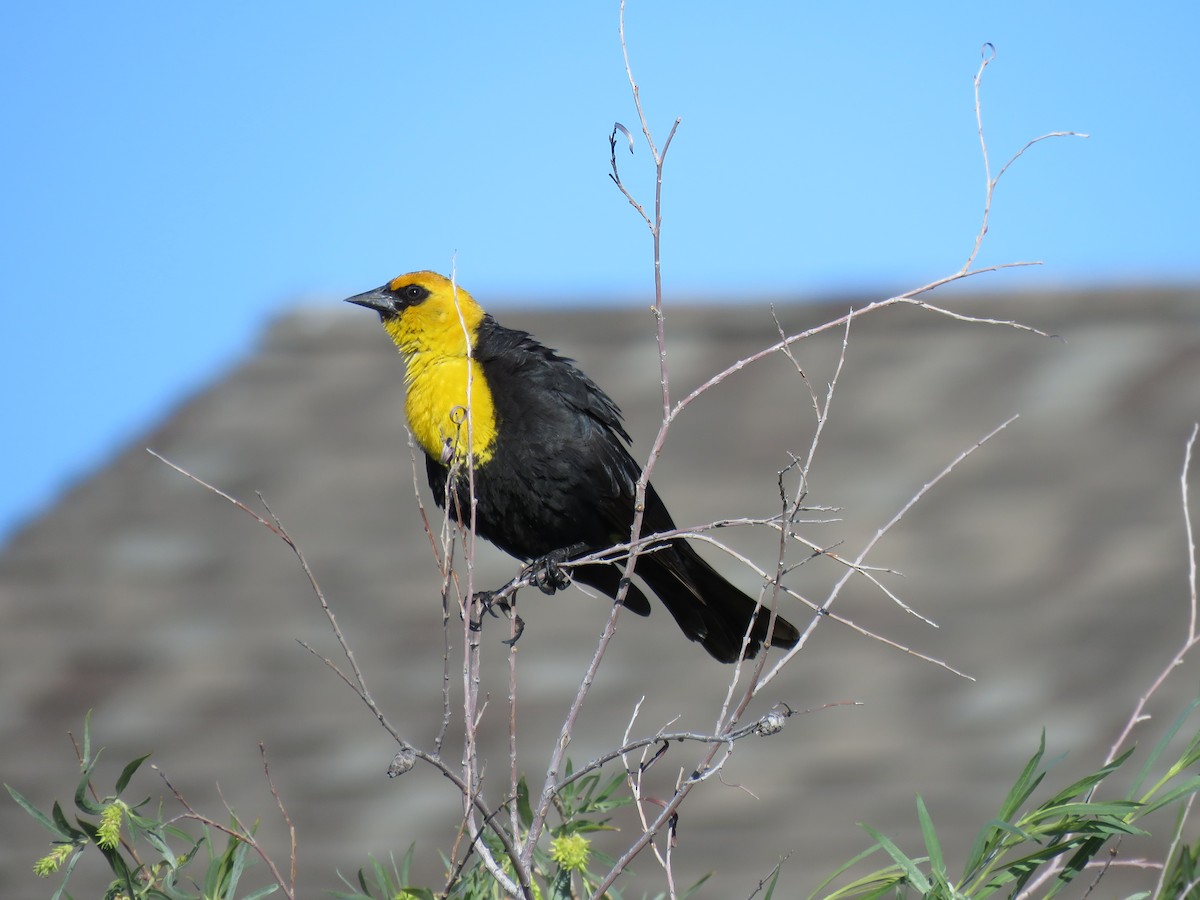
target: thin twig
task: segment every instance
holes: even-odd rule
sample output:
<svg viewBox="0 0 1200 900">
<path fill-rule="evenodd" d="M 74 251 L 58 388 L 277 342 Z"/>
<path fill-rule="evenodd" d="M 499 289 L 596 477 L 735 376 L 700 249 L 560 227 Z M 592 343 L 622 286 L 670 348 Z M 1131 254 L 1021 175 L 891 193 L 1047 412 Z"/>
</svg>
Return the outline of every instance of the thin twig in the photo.
<svg viewBox="0 0 1200 900">
<path fill-rule="evenodd" d="M 963 461 L 1019 417 L 1014 415 L 988 433 L 974 444 L 959 454 L 933 478 L 922 486 L 901 508 L 898 512 L 869 539 L 855 559 L 855 563 L 861 563 L 878 542 L 902 519 L 904 515 L 936 485 L 946 477 Z M 756 689 L 756 693 L 772 681 L 792 658 L 802 650 L 810 636 L 827 612 L 854 571 L 848 569 L 834 585 L 822 608 L 822 613 L 813 618 L 795 646 L 789 650 L 761 680 Z"/>
<path fill-rule="evenodd" d="M 981 224 L 975 238 L 973 247 L 958 274 L 965 275 L 969 273 L 981 249 L 983 241 L 989 229 L 989 221 L 995 189 L 1006 171 L 1028 150 L 1036 144 L 1051 138 L 1069 136 L 1087 138 L 1087 134 L 1070 131 L 1058 131 L 1045 134 L 1027 141 L 1001 168 L 993 179 L 990 169 L 990 155 L 985 136 L 982 114 L 981 89 L 983 74 L 987 67 L 996 57 L 996 48 L 990 43 L 984 43 L 981 49 L 981 63 L 973 80 L 974 92 L 974 105 L 977 129 L 985 175 L 985 198 Z"/>
<path fill-rule="evenodd" d="M 542 832 L 551 802 L 556 793 L 555 787 L 576 722 L 609 643 L 615 633 L 618 615 L 621 609 L 620 599 L 613 601 L 611 610 L 594 652 L 560 730 L 560 735 L 551 754 L 542 788 L 531 825 L 521 855 L 527 866 L 531 862 L 533 853 Z"/>
<path fill-rule="evenodd" d="M 748 895 L 747 900 L 751 900 L 764 889 L 766 885 L 774 880 L 780 871 L 784 863 L 788 861 L 792 855 L 793 851 L 789 851 L 779 858 L 779 860 L 768 875 L 760 880 L 754 890 Z"/>
<path fill-rule="evenodd" d="M 369 691 L 365 679 L 328 603 L 301 549 L 259 495 L 270 516 L 270 521 L 254 512 L 244 503 L 150 449 L 152 455 L 205 489 L 227 500 L 278 536 L 293 552 L 305 573 L 311 587 L 329 621 L 339 645 L 351 666 L 353 677 L 346 674 L 334 663 L 302 640 L 299 644 L 322 661 L 356 693 L 380 724 L 405 752 L 433 766 L 458 789 L 468 805 L 485 817 L 490 817 L 490 811 L 480 795 L 470 789 L 467 783 L 436 755 L 422 750 L 409 743 L 390 722 Z M 528 869 L 517 868 L 518 873 L 525 872 L 526 883 L 519 885 L 505 874 L 495 860 L 491 858 L 492 874 L 512 895 L 521 890 L 526 898 L 532 899 L 532 890 L 528 885 Z M 493 832 L 504 848 L 506 855 L 516 867 L 520 856 L 505 828 L 493 825 Z M 487 860 L 491 855 L 481 846 L 481 856 Z"/>
<path fill-rule="evenodd" d="M 270 791 L 276 803 L 289 834 L 291 868 L 289 884 L 291 893 L 295 894 L 298 850 L 295 826 L 287 812 L 281 797 L 274 783 L 270 773 L 265 744 L 260 740 L 259 746 L 264 772 Z"/>
<path fill-rule="evenodd" d="M 232 839 L 245 844 L 253 849 L 270 871 L 273 879 L 288 900 L 293 900 L 295 876 L 294 867 L 291 882 L 286 881 L 270 856 L 255 839 L 252 833 L 246 830 L 236 815 L 222 797 L 222 801 L 230 815 L 230 819 L 236 827 L 231 828 L 198 812 L 174 786 L 163 771 L 151 763 L 151 768 L 158 773 L 178 803 L 185 811 L 182 817 L 196 822 L 225 834 Z M 293 853 L 293 867 L 295 858 Z"/>
<path fill-rule="evenodd" d="M 664 319 L 662 308 L 661 251 L 662 200 L 661 193 L 664 160 L 680 121 L 676 119 L 661 150 L 656 147 L 640 99 L 640 92 L 629 61 L 624 25 L 625 1 L 621 0 L 619 15 L 619 30 L 626 71 L 640 122 L 656 168 L 655 210 L 652 222 L 621 182 L 615 159 L 615 142 L 612 157 L 613 181 L 646 221 L 652 231 L 655 288 L 655 312 L 664 418 L 657 440 L 635 487 L 634 516 L 630 529 L 630 540 L 635 543 L 641 534 L 649 475 L 664 441 L 670 402 L 669 375 L 667 363 Z M 609 616 L 560 732 L 560 736 L 551 755 L 539 800 L 525 843 L 522 858 L 524 864 L 528 866 L 543 829 L 560 768 L 578 716 L 615 629 L 622 604 L 627 593 L 640 551 L 635 545 L 630 551 L 623 568 L 622 579 Z"/>
<path fill-rule="evenodd" d="M 750 724 L 725 734 L 706 734 L 698 732 L 674 732 L 662 731 L 654 735 L 631 740 L 628 735 L 634 720 L 629 723 L 621 746 L 591 760 L 558 783 L 556 787 L 560 790 L 626 754 L 658 744 L 665 745 L 678 742 L 691 742 L 728 745 L 748 737 L 767 737 L 779 733 L 774 724 L 781 714 L 786 718 L 796 715 L 813 713 L 837 707 L 862 705 L 860 701 L 845 700 L 828 702 L 819 706 L 802 710 L 795 710 L 785 706 L 783 713 L 773 710 Z"/>
<path fill-rule="evenodd" d="M 1200 422 L 1193 426 L 1186 443 L 1183 465 L 1180 480 L 1181 500 L 1188 551 L 1188 631 L 1184 643 L 1139 699 L 1131 715 L 1110 749 L 1105 764 L 1116 758 L 1135 727 L 1150 718 L 1145 712 L 1146 706 L 1176 668 L 1181 665 L 1185 657 L 1200 641 L 1200 634 L 1197 630 L 1198 613 L 1197 574 L 1197 550 L 1189 500 L 1189 476 L 1194 450 L 1200 430 Z"/>
<path fill-rule="evenodd" d="M 1164 897 L 1165 881 L 1169 870 L 1168 865 L 1170 861 L 1174 859 L 1184 838 L 1185 827 L 1196 799 L 1196 793 L 1190 793 L 1184 801 L 1182 811 L 1178 817 L 1174 832 L 1161 866 L 1157 883 L 1152 895 L 1154 897 Z M 1187 897 L 1189 892 L 1185 891 L 1178 896 Z"/>
</svg>

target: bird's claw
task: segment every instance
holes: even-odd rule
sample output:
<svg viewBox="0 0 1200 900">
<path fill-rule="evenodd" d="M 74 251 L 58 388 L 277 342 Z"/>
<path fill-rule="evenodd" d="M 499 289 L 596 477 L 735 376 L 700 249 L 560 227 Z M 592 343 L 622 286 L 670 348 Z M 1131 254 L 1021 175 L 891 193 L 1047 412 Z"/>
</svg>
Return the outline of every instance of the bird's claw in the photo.
<svg viewBox="0 0 1200 900">
<path fill-rule="evenodd" d="M 558 561 L 545 557 L 534 562 L 528 569 L 530 583 L 546 595 L 552 595 L 570 585 L 571 581 L 570 577 L 560 566 Z"/>
<path fill-rule="evenodd" d="M 513 613 L 514 625 L 514 632 L 512 637 L 501 641 L 501 643 L 512 648 L 521 637 L 525 628 L 525 624 L 522 618 L 518 615 Z"/>
<path fill-rule="evenodd" d="M 507 615 L 512 611 L 513 606 L 504 594 L 500 591 L 483 591 L 475 593 L 474 598 L 479 603 L 481 611 L 486 613 L 495 618 L 499 617 L 497 610 Z M 478 625 L 473 625 L 473 630 L 478 630 Z"/>
<path fill-rule="evenodd" d="M 523 619 L 515 612 L 515 604 L 508 599 L 508 595 L 504 590 L 475 592 L 474 600 L 478 602 L 480 610 L 480 619 L 470 621 L 469 627 L 471 631 L 477 633 L 482 631 L 483 614 L 486 613 L 495 618 L 499 618 L 501 613 L 512 618 L 515 622 L 513 637 L 500 642 L 512 648 L 524 632 L 525 626 Z"/>
<path fill-rule="evenodd" d="M 526 565 L 519 579 L 498 590 L 476 592 L 472 599 L 479 604 L 480 618 L 470 622 L 469 627 L 472 632 L 481 632 L 483 614 L 486 613 L 498 619 L 500 612 L 514 620 L 514 635 L 501 643 L 512 647 L 523 633 L 526 624 L 515 611 L 516 588 L 523 583 L 533 585 L 545 594 L 551 595 L 571 585 L 571 576 L 561 565 L 585 550 L 584 545 L 572 545 L 537 558 Z"/>
<path fill-rule="evenodd" d="M 571 585 L 570 575 L 561 565 L 585 549 L 584 545 L 573 545 L 552 552 L 530 562 L 526 567 L 524 574 L 528 577 L 529 583 L 536 587 L 544 594 L 551 595 Z"/>
</svg>

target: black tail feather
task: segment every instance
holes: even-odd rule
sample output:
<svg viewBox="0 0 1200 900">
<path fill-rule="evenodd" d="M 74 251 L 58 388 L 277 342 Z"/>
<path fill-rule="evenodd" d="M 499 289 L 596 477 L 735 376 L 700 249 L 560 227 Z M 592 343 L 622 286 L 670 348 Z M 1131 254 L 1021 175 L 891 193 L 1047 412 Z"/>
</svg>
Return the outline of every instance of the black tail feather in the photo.
<svg viewBox="0 0 1200 900">
<path fill-rule="evenodd" d="M 621 568 L 614 563 L 580 566 L 571 573 L 574 580 L 598 589 L 615 600 L 620 584 Z M 638 616 L 650 616 L 651 606 L 645 595 L 636 585 L 630 584 L 627 591 L 623 605 Z"/>
<path fill-rule="evenodd" d="M 659 597 L 688 638 L 700 642 L 707 652 L 719 661 L 732 664 L 742 655 L 742 646 L 746 633 L 750 632 L 745 658 L 754 658 L 764 644 L 789 649 L 799 641 L 799 632 L 789 621 L 777 615 L 768 641 L 769 609 L 761 606 L 729 582 L 700 557 L 692 547 L 683 540 L 673 540 L 671 545 L 639 558 L 635 571 Z"/>
</svg>

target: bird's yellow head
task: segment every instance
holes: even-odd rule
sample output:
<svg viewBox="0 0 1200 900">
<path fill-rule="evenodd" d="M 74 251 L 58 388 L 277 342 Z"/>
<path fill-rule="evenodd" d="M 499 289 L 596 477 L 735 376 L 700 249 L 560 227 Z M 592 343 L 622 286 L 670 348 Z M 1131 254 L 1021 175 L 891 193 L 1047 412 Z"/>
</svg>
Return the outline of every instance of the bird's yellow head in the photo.
<svg viewBox="0 0 1200 900">
<path fill-rule="evenodd" d="M 478 327 L 485 313 L 468 292 L 441 275 L 430 271 L 418 271 L 399 276 L 379 288 L 351 297 L 347 301 L 376 311 L 389 335 L 405 356 L 431 351 L 441 357 L 461 357 L 467 355 L 468 343 L 473 346 Z"/>
<path fill-rule="evenodd" d="M 347 301 L 377 311 L 384 327 L 406 360 L 406 413 L 410 429 L 428 456 L 445 464 L 474 457 L 475 464 L 484 465 L 492 456 L 499 427 L 491 391 L 484 373 L 477 368 L 473 358 L 480 325 L 486 315 L 469 293 L 442 276 L 428 270 L 405 274 L 372 291 L 350 297 Z"/>
</svg>

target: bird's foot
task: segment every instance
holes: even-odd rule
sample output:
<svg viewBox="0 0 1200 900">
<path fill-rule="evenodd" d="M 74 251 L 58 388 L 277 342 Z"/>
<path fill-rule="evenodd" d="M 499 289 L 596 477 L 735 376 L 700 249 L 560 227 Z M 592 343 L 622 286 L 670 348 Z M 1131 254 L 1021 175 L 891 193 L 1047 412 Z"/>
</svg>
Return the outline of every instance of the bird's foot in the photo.
<svg viewBox="0 0 1200 900">
<path fill-rule="evenodd" d="M 472 632 L 480 632 L 482 628 L 482 621 L 484 612 L 496 618 L 502 613 L 513 620 L 514 624 L 513 636 L 500 642 L 510 647 L 514 646 L 523 633 L 526 625 L 523 620 L 515 611 L 515 591 L 508 586 L 503 589 L 492 591 L 475 592 L 473 599 L 479 603 L 480 613 L 480 619 L 470 621 L 469 627 Z"/>
<path fill-rule="evenodd" d="M 513 614 L 514 628 L 512 636 L 508 639 L 502 640 L 501 643 L 513 648 L 522 635 L 525 628 L 525 624 L 522 618 L 514 612 Z"/>
<path fill-rule="evenodd" d="M 475 592 L 473 599 L 479 603 L 481 614 L 486 613 L 497 619 L 500 613 L 507 615 L 513 612 L 515 601 L 515 592 L 507 586 L 499 590 Z M 479 630 L 480 623 L 472 623 L 472 630 Z"/>
<path fill-rule="evenodd" d="M 470 621 L 470 631 L 481 632 L 483 615 L 487 614 L 497 618 L 502 613 L 514 621 L 514 635 L 502 642 L 512 647 L 524 632 L 525 623 L 515 611 L 516 593 L 522 585 L 532 585 L 549 596 L 569 586 L 572 581 L 569 574 L 561 565 L 587 550 L 585 544 L 575 544 L 549 553 L 528 563 L 517 577 L 500 589 L 476 592 L 472 597 L 479 605 L 479 619 Z"/>
<path fill-rule="evenodd" d="M 528 582 L 545 594 L 551 595 L 569 586 L 571 582 L 570 574 L 562 568 L 562 564 L 588 549 L 582 544 L 576 544 L 551 552 L 530 562 L 523 571 L 522 575 L 528 578 Z"/>
</svg>

